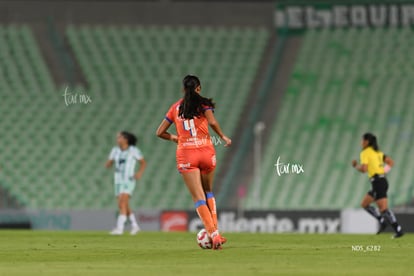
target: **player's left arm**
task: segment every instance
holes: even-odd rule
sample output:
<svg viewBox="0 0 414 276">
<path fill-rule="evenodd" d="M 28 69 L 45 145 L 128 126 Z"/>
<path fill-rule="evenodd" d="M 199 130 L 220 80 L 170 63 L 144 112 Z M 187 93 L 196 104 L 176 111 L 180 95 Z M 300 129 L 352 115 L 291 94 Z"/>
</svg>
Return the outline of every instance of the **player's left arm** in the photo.
<svg viewBox="0 0 414 276">
<path fill-rule="evenodd" d="M 159 126 L 156 132 L 156 135 L 162 139 L 168 140 L 173 142 L 178 143 L 178 139 L 177 135 L 172 134 L 167 131 L 171 125 L 171 123 L 165 119 L 164 119 Z"/>
<path fill-rule="evenodd" d="M 386 173 L 390 172 L 391 169 L 394 165 L 394 161 L 390 156 L 384 155 L 384 161 L 385 165 L 384 168 L 384 172 Z"/>
<path fill-rule="evenodd" d="M 384 160 L 385 164 L 391 167 L 395 166 L 394 165 L 394 161 L 390 156 L 384 155 Z"/>
<path fill-rule="evenodd" d="M 232 140 L 223 133 L 219 124 L 214 115 L 213 111 L 210 109 L 209 109 L 205 111 L 204 114 L 208 122 L 208 123 L 220 138 L 224 140 L 225 144 L 226 147 L 231 145 L 232 141 Z"/>
<path fill-rule="evenodd" d="M 138 160 L 139 164 L 139 169 L 135 174 L 135 176 L 134 176 L 136 180 L 139 180 L 142 176 L 146 168 L 147 163 L 146 162 L 144 158 Z"/>
</svg>

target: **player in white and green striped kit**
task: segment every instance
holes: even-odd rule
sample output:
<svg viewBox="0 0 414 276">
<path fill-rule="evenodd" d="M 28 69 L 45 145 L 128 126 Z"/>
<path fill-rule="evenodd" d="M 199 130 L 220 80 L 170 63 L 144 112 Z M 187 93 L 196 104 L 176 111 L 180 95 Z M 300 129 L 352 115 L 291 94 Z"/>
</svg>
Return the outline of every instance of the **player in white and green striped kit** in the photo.
<svg viewBox="0 0 414 276">
<path fill-rule="evenodd" d="M 136 181 L 141 178 L 146 166 L 146 163 L 140 150 L 135 146 L 137 140 L 134 134 L 122 130 L 117 136 L 117 142 L 118 146 L 114 147 L 111 151 L 105 166 L 109 169 L 114 163 L 115 167 L 114 186 L 115 194 L 118 198 L 119 214 L 116 227 L 110 234 L 117 235 L 123 234 L 125 222 L 129 219 L 131 226 L 131 234 L 135 235 L 140 229 L 137 223 L 136 219 L 129 206 L 129 199 L 135 189 Z M 137 160 L 140 164 L 139 169 L 135 174 L 135 168 Z"/>
</svg>

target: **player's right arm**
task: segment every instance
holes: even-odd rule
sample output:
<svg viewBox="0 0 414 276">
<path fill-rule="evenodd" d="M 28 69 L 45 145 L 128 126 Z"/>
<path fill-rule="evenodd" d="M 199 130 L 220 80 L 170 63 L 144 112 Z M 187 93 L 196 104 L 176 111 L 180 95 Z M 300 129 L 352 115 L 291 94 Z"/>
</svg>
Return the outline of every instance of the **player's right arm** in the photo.
<svg viewBox="0 0 414 276">
<path fill-rule="evenodd" d="M 360 157 L 360 164 L 355 160 L 352 161 L 352 166 L 358 171 L 362 173 L 366 173 L 368 170 L 368 161 L 369 163 L 368 157 L 365 152 L 361 152 Z"/>
<path fill-rule="evenodd" d="M 221 139 L 223 139 L 225 143 L 225 146 L 230 146 L 232 142 L 230 138 L 224 135 L 218 122 L 215 118 L 213 111 L 210 109 L 209 109 L 205 111 L 204 114 L 208 122 L 211 127 Z"/>
<path fill-rule="evenodd" d="M 112 167 L 113 163 L 113 160 L 107 160 L 105 164 L 105 167 L 108 168 Z"/>
<path fill-rule="evenodd" d="M 105 164 L 106 169 L 107 168 L 111 168 L 113 164 L 114 160 L 115 150 L 115 148 L 113 148 L 110 153 L 108 159 Z"/>
</svg>

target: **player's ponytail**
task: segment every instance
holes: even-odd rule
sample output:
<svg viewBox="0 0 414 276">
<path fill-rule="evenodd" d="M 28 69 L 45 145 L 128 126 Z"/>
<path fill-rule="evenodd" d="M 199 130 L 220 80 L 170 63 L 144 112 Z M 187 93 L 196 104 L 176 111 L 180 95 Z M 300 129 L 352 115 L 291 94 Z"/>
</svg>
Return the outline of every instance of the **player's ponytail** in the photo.
<svg viewBox="0 0 414 276">
<path fill-rule="evenodd" d="M 380 150 L 379 149 L 379 148 L 376 136 L 371 133 L 366 133 L 363 135 L 363 139 L 367 141 L 368 142 L 368 146 L 370 146 L 376 151 Z"/>
<path fill-rule="evenodd" d="M 121 131 L 120 133 L 127 141 L 129 146 L 135 146 L 137 142 L 137 137 L 133 134 L 127 131 Z"/>
<path fill-rule="evenodd" d="M 191 75 L 187 75 L 183 80 L 183 85 L 185 94 L 184 95 L 183 100 L 179 107 L 179 116 L 185 119 L 192 119 L 195 117 L 199 117 L 203 112 L 203 107 L 207 106 L 213 108 L 216 106 L 211 98 L 206 98 L 202 96 L 196 92 L 196 88 L 200 86 L 200 81 L 198 77 Z"/>
</svg>

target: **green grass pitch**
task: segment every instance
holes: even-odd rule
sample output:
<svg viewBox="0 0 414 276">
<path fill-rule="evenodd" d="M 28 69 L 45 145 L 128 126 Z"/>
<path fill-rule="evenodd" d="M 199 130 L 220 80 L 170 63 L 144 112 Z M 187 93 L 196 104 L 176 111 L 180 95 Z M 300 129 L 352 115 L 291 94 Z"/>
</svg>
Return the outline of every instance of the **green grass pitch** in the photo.
<svg viewBox="0 0 414 276">
<path fill-rule="evenodd" d="M 221 251 L 203 250 L 197 246 L 194 233 L 157 233 L 143 232 L 135 236 L 111 236 L 103 232 L 58 232 L 36 231 L 0 231 L 0 275 L 93 275 L 244 275 L 413 275 L 414 245 L 414 235 L 405 235 L 402 239 L 391 240 L 389 234 L 376 235 L 308 234 L 227 234 L 228 242 Z"/>
</svg>

